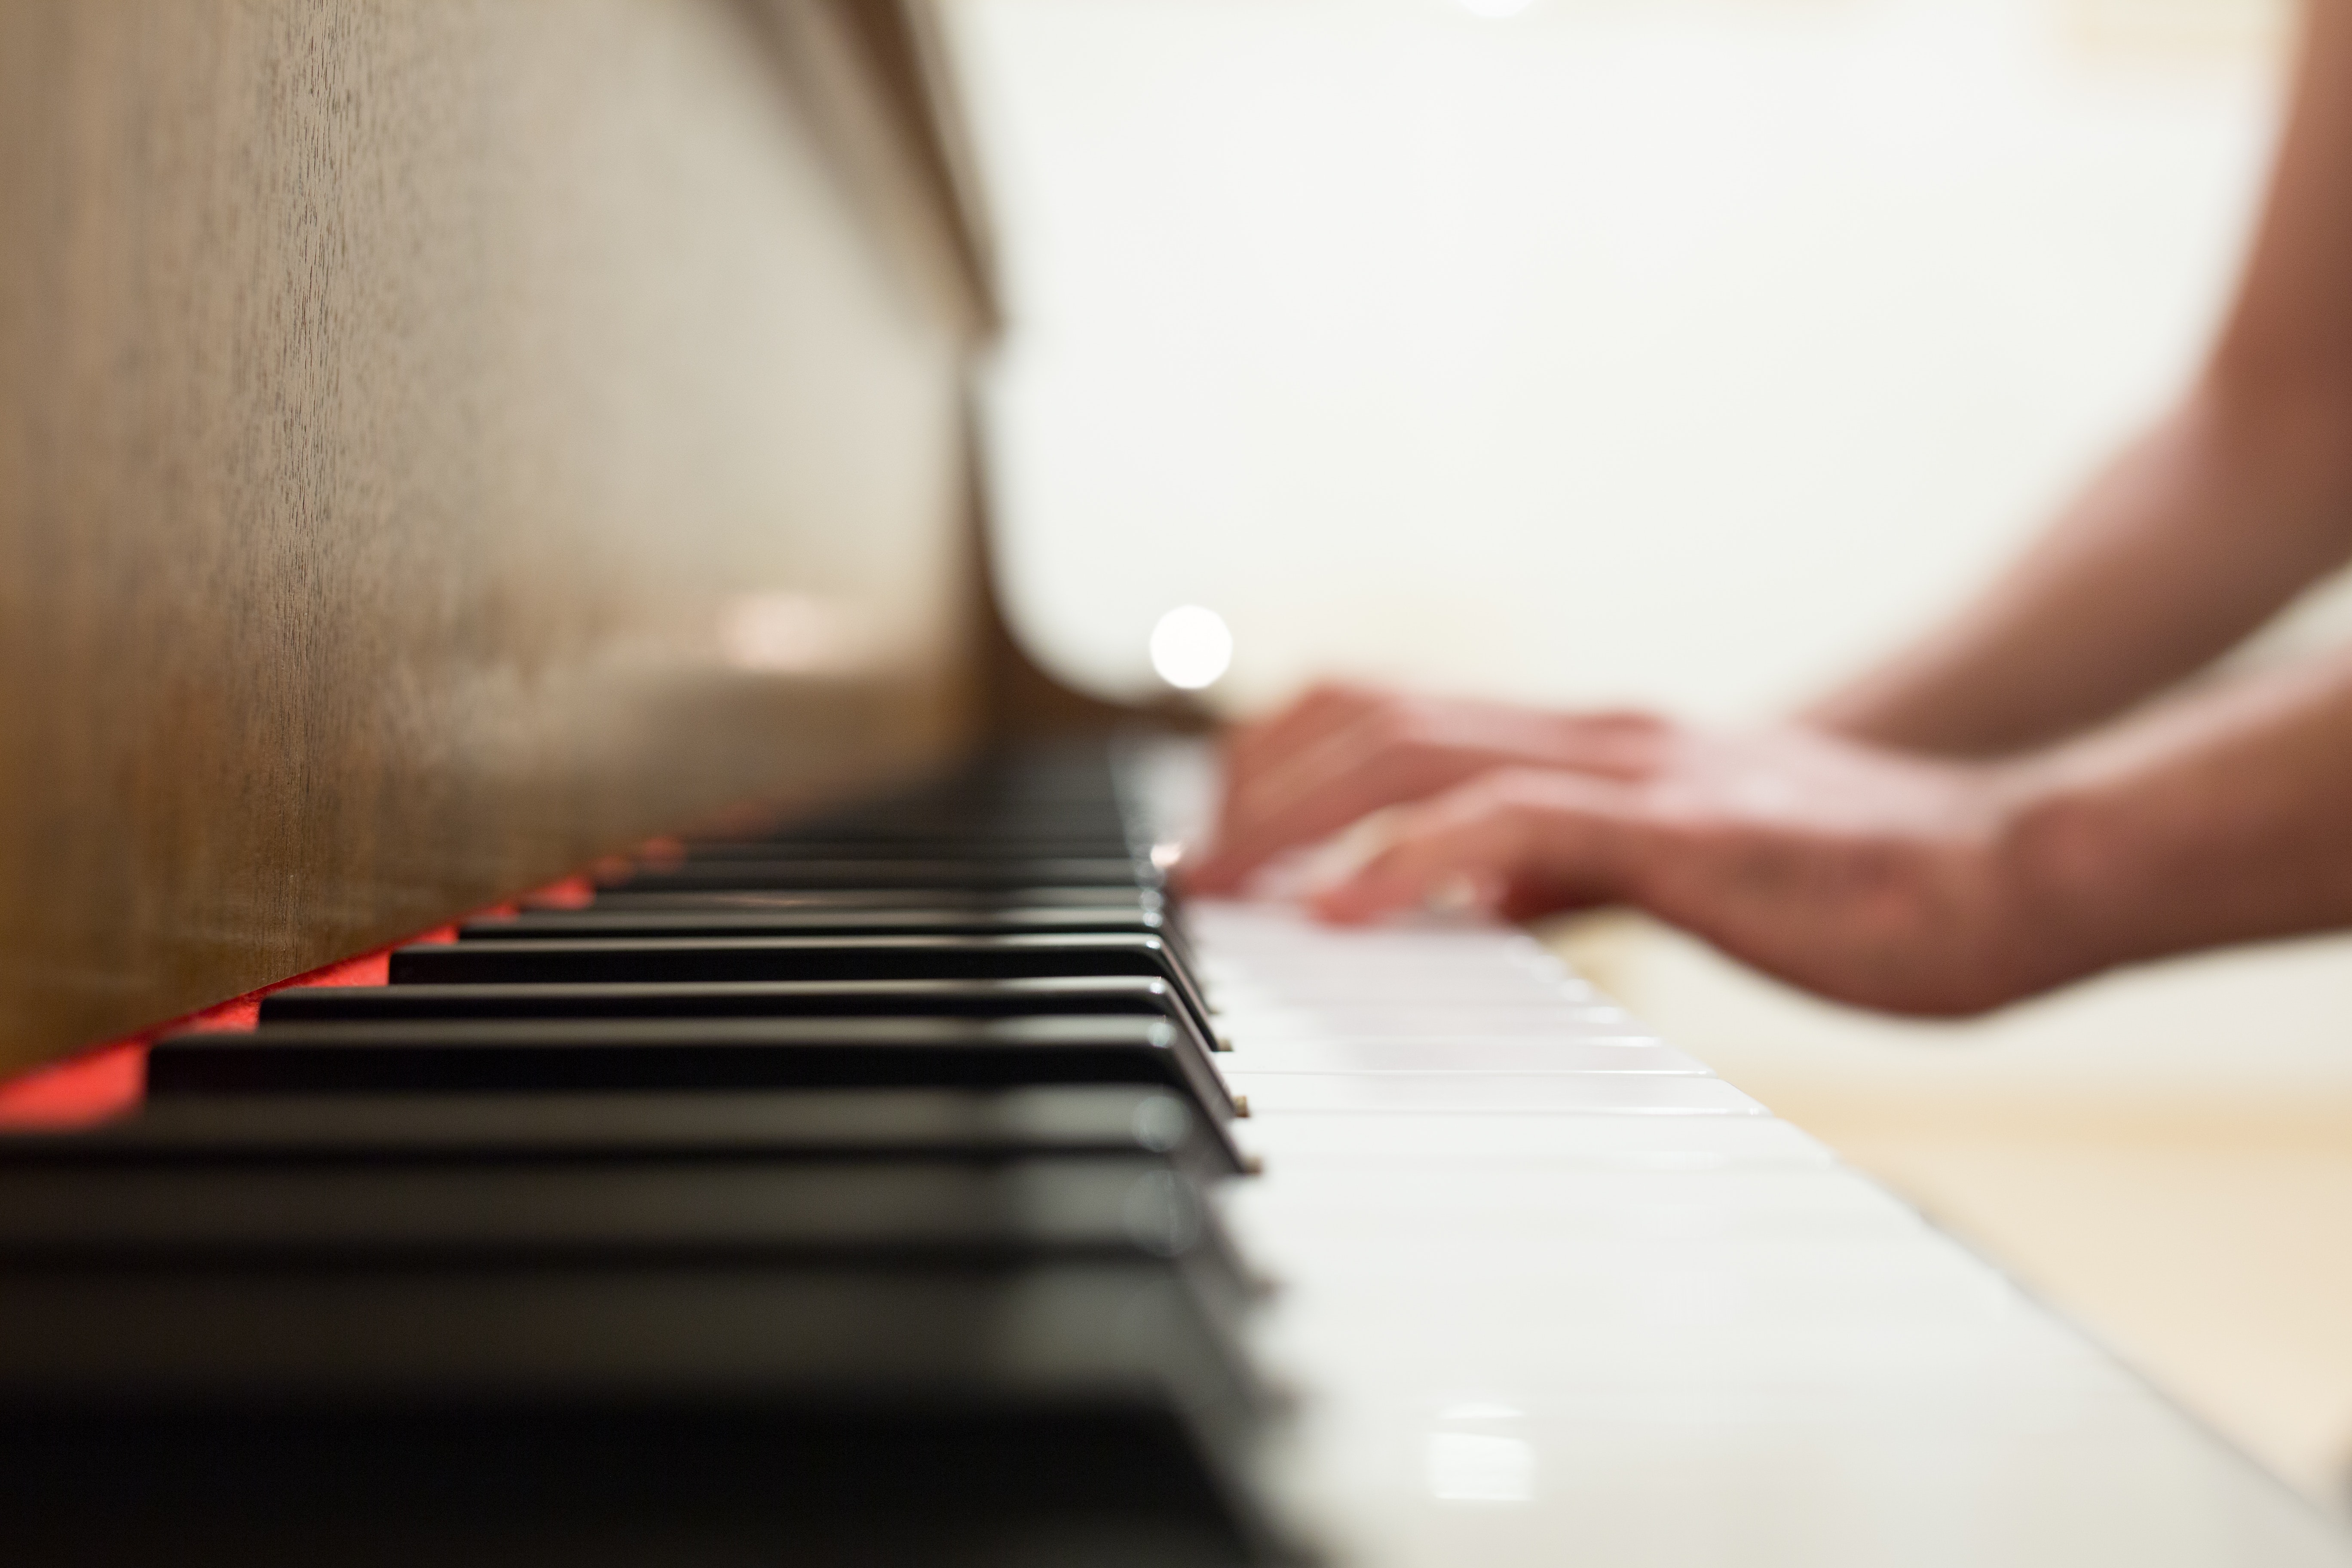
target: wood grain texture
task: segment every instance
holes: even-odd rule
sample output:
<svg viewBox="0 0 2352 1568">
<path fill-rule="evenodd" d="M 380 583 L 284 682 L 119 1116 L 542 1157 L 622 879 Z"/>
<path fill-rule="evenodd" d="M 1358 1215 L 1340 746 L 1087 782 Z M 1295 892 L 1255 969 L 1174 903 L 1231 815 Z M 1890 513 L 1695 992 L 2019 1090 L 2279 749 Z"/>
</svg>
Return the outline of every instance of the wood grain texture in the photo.
<svg viewBox="0 0 2352 1568">
<path fill-rule="evenodd" d="M 960 369 L 975 318 L 918 169 L 900 190 L 888 110 L 864 108 L 853 27 L 822 6 L 697 1 L 0 0 L 0 1063 L 23 1063 L 133 1029 L 413 931 L 748 796 L 813 797 L 942 755 L 972 722 Z"/>
</svg>

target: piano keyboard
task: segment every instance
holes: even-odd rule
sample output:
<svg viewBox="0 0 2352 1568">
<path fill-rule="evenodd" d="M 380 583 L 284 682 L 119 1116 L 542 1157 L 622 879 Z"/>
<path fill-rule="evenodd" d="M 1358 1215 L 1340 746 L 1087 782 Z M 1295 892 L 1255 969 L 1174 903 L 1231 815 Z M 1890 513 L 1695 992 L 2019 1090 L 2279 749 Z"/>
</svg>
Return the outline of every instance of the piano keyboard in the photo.
<svg viewBox="0 0 2352 1568">
<path fill-rule="evenodd" d="M 273 994 L 253 1033 L 180 1035 L 153 1048 L 142 1112 L 98 1131 L 0 1139 L 0 1490 L 19 1561 L 130 1563 L 1013 1563 L 1442 1565 L 2352 1563 L 2346 1538 L 1910 1211 L 1612 1005 L 1520 933 L 1456 923 L 1332 931 L 1270 906 L 1171 905 L 1152 853 L 1165 807 L 1095 755 L 1013 763 L 767 837 L 701 843 L 603 889 L 588 906 L 482 920 L 394 956 L 388 985 Z"/>
</svg>

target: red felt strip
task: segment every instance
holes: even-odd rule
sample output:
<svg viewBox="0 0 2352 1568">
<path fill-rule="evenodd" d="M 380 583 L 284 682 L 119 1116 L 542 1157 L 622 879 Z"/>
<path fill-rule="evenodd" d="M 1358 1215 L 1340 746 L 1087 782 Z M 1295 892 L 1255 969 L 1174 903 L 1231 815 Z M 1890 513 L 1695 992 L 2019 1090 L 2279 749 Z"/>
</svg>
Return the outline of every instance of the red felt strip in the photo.
<svg viewBox="0 0 2352 1568">
<path fill-rule="evenodd" d="M 302 986 L 361 986 L 387 984 L 390 955 L 394 945 L 350 957 L 16 1076 L 0 1079 L 0 1130 L 88 1126 L 133 1110 L 143 1098 L 145 1064 L 149 1045 L 165 1033 L 197 1031 L 249 1031 L 257 1027 L 259 1002 L 272 991 Z M 545 907 L 577 908 L 593 900 L 593 884 L 585 877 L 571 877 L 525 897 L 527 901 Z M 459 926 L 449 922 L 415 934 L 410 942 L 455 942 Z M 513 912 L 518 904 L 510 902 L 484 912 Z"/>
</svg>

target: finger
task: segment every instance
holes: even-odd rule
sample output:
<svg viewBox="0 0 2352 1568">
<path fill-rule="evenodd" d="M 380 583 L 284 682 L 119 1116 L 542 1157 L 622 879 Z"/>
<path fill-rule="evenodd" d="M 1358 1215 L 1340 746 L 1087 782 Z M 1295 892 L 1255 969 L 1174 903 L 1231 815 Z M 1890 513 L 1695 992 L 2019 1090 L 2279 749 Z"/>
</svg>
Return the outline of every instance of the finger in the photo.
<svg viewBox="0 0 2352 1568">
<path fill-rule="evenodd" d="M 1390 694 L 1372 688 L 1340 682 L 1319 682 L 1276 713 L 1235 730 L 1226 740 L 1227 784 L 1246 778 L 1285 756 L 1316 743 L 1354 721 L 1356 718 L 1391 700 Z"/>
<path fill-rule="evenodd" d="M 1494 769 L 1519 765 L 1591 773 L 1607 778 L 1636 782 L 1657 773 L 1681 732 L 1657 715 L 1630 710 L 1560 715 L 1496 702 L 1430 700 L 1345 688 L 1325 689 L 1316 712 L 1286 731 L 1295 744 L 1286 752 L 1263 752 L 1254 771 L 1230 778 L 1214 838 L 1184 880 L 1188 889 L 1211 893 L 1235 891 L 1262 866 L 1286 850 L 1320 841 L 1371 812 L 1428 796 Z"/>
<path fill-rule="evenodd" d="M 1554 731 L 1556 748 L 1541 761 L 1544 767 L 1586 773 L 1624 782 L 1636 782 L 1656 776 L 1684 733 L 1675 723 L 1659 715 L 1637 710 L 1611 710 L 1560 715 Z"/>
<path fill-rule="evenodd" d="M 1526 922 L 1602 908 L 1619 900 L 1613 890 L 1554 882 L 1547 879 L 1521 878 L 1504 887 L 1491 906 L 1496 915 L 1511 922 Z"/>
<path fill-rule="evenodd" d="M 1230 779 L 1224 824 L 1237 839 L 1263 831 L 1293 840 L 1303 831 L 1328 832 L 1344 824 L 1343 803 L 1360 810 L 1405 798 L 1390 794 L 1376 801 L 1349 803 L 1329 794 L 1349 771 L 1397 756 L 1399 778 L 1408 776 L 1407 754 L 1418 754 L 1417 785 L 1423 792 L 1445 787 L 1493 768 L 1511 766 L 1583 772 L 1630 782 L 1655 775 L 1677 737 L 1675 727 L 1654 715 L 1634 712 L 1555 714 L 1501 703 L 1418 699 L 1391 694 L 1380 700 L 1357 702 L 1343 722 L 1328 709 L 1315 731 L 1294 731 L 1295 743 L 1280 753 L 1265 752 L 1252 771 Z M 1301 810 L 1318 819 L 1305 830 L 1285 820 Z"/>
<path fill-rule="evenodd" d="M 1232 859 L 1257 863 L 1290 847 L 1321 840 L 1370 812 L 1420 799 L 1496 770 L 1518 767 L 1593 773 L 1611 779 L 1637 780 L 1654 775 L 1676 733 L 1668 721 L 1643 712 L 1560 715 L 1497 702 L 1418 699 L 1394 694 L 1359 710 L 1352 721 L 1268 767 L 1229 797 L 1217 847 Z"/>
<path fill-rule="evenodd" d="M 1252 847 L 1255 822 L 1265 816 L 1265 779 L 1291 769 L 1301 753 L 1314 754 L 1393 700 L 1388 693 L 1337 683 L 1321 683 L 1274 716 L 1231 732 L 1222 744 L 1223 777 L 1216 822 L 1205 851 L 1186 868 L 1182 879 L 1187 889 L 1205 892 L 1230 891 L 1281 845 L 1275 843 Z M 1276 798 L 1286 793 L 1277 784 Z"/>
<path fill-rule="evenodd" d="M 1220 825 L 1234 836 L 1246 836 L 1253 826 L 1320 788 L 1328 778 L 1379 750 L 1381 739 L 1408 731 L 1407 700 L 1396 696 L 1348 688 L 1324 688 L 1266 731 L 1250 737 L 1230 755 Z"/>
<path fill-rule="evenodd" d="M 1411 739 L 1389 724 L 1366 722 L 1332 737 L 1309 753 L 1294 759 L 1276 780 L 1266 781 L 1252 797 L 1233 802 L 1201 872 L 1203 889 L 1237 885 L 1254 870 L 1286 850 L 1321 841 L 1373 812 L 1425 797 L 1490 768 L 1494 760 L 1485 755 L 1465 755 Z"/>
<path fill-rule="evenodd" d="M 1312 900 L 1317 913 L 1336 921 L 1363 921 L 1423 904 L 1444 889 L 1465 886 L 1503 889 L 1533 883 L 1575 889 L 1587 901 L 1607 900 L 1628 889 L 1650 833 L 1640 814 L 1638 792 L 1618 783 L 1574 773 L 1541 773 L 1516 770 L 1489 774 L 1399 816 L 1391 843 L 1346 879 Z"/>
</svg>

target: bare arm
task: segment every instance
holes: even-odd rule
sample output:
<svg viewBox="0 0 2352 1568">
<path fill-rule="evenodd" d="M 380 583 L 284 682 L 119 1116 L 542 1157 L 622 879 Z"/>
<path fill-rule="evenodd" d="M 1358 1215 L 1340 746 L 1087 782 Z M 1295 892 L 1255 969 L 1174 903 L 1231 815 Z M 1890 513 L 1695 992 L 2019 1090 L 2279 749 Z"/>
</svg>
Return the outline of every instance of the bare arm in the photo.
<svg viewBox="0 0 2352 1568">
<path fill-rule="evenodd" d="M 1727 735 L 1669 728 L 1660 732 L 1654 766 L 1635 779 L 1560 769 L 1494 771 L 1406 809 L 1388 824 L 1384 847 L 1317 900 L 1327 917 L 1361 921 L 1419 903 L 1439 889 L 1465 889 L 1515 914 L 1610 901 L 1640 905 L 1759 967 L 1826 995 L 1893 1011 L 1936 1014 L 1975 1012 L 2114 966 L 2185 950 L 2352 924 L 2352 652 L 2199 693 L 2072 744 L 2016 763 L 1948 762 L 1894 752 L 1797 729 Z"/>
<path fill-rule="evenodd" d="M 1318 900 L 1327 916 L 1354 921 L 1465 889 L 1515 915 L 1604 902 L 1633 902 L 1795 984 L 1862 1005 L 1928 1014 L 1975 1011 L 2111 966 L 2191 948 L 2352 924 L 2352 652 L 2185 696 L 2068 742 L 2212 659 L 2313 579 L 2352 555 L 2352 0 L 2314 0 L 2297 104 L 2240 298 L 2206 374 L 2178 411 L 2120 458 L 2036 548 L 1950 626 L 1809 714 L 1809 726 L 1733 735 L 1693 730 L 1654 716 L 1554 714 L 1329 688 L 1234 740 L 1217 847 L 1194 875 L 1204 890 L 1237 888 L 1271 856 L 1385 806 L 1376 852 Z"/>
<path fill-rule="evenodd" d="M 2242 638 L 2304 586 L 2352 556 L 2352 3 L 2312 0 L 2294 110 L 2241 290 L 2206 373 L 2180 407 L 2117 458 L 2041 542 L 1950 624 L 1805 715 L 1816 726 L 1875 743 L 1953 755 L 1996 755 L 2042 743 L 2107 718 L 2192 672 Z"/>
</svg>

